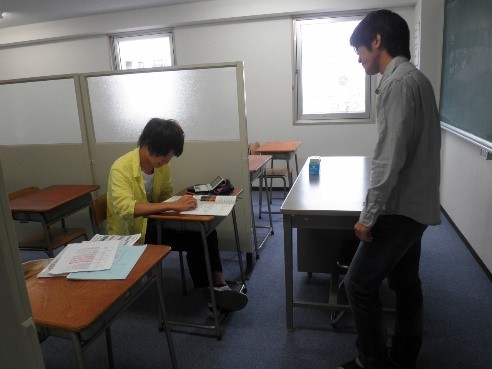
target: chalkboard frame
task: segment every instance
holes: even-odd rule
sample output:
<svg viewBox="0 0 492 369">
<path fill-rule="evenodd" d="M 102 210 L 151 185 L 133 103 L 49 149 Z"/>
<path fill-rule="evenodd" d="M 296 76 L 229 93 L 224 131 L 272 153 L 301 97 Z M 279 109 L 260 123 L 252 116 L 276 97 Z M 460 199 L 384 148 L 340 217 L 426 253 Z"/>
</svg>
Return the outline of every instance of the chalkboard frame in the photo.
<svg viewBox="0 0 492 369">
<path fill-rule="evenodd" d="M 492 73 L 492 68 L 488 65 L 490 58 L 477 58 L 477 53 L 491 53 L 490 46 L 478 47 L 472 43 L 489 39 L 492 34 L 492 19 L 485 18 L 482 0 L 445 0 L 445 12 L 443 40 L 441 91 L 440 111 L 441 127 L 445 130 L 454 134 L 472 143 L 488 153 L 492 152 L 492 141 L 488 138 L 492 136 L 492 124 L 486 126 L 487 133 L 483 133 L 483 124 L 488 122 L 480 122 L 480 118 L 479 113 L 486 110 L 490 105 L 486 104 L 488 91 L 478 88 L 478 98 L 474 98 L 466 86 L 475 84 L 479 86 L 484 84 L 483 75 L 479 72 L 485 69 L 488 76 Z M 477 25 L 477 32 L 482 36 L 485 28 L 485 37 L 481 38 L 474 37 L 473 42 L 463 43 L 469 37 L 471 21 Z M 471 65 L 470 60 L 481 62 L 478 69 L 476 65 Z M 466 73 L 462 72 L 466 67 Z M 462 76 L 466 75 L 467 79 Z"/>
</svg>

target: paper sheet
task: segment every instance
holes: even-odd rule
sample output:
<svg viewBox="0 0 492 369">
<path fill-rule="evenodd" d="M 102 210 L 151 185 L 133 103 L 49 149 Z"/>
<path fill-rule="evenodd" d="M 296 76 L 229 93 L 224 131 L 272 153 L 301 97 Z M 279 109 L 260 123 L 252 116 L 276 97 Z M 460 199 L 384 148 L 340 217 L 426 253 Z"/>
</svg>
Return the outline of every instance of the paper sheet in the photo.
<svg viewBox="0 0 492 369">
<path fill-rule="evenodd" d="M 66 246 L 64 252 L 55 259 L 59 259 L 49 273 L 53 274 L 61 274 L 80 271 L 89 271 L 110 269 L 113 263 L 119 241 L 101 241 L 99 242 L 87 242 L 75 244 L 70 244 Z"/>
<path fill-rule="evenodd" d="M 203 215 L 226 216 L 232 211 L 235 204 L 235 196 L 225 196 L 229 198 L 234 198 L 234 202 L 230 203 L 231 202 L 213 201 L 201 201 L 197 199 L 201 196 L 196 196 L 197 200 L 197 206 L 194 210 L 183 211 L 179 213 L 182 214 Z M 166 202 L 177 201 L 181 196 L 174 196 L 166 200 Z M 227 200 L 231 201 L 230 199 Z"/>
<path fill-rule="evenodd" d="M 146 245 L 142 246 L 123 246 L 119 245 L 117 249 L 116 255 L 111 269 L 98 271 L 94 271 L 70 273 L 67 277 L 68 279 L 87 280 L 108 280 L 125 279 L 131 271 L 146 248 Z"/>
<path fill-rule="evenodd" d="M 97 234 L 89 241 L 83 241 L 86 242 L 95 242 L 107 240 L 118 240 L 120 245 L 134 245 L 140 238 L 141 234 L 129 235 L 105 235 Z M 61 276 L 65 276 L 69 273 L 65 273 L 56 275 L 51 273 L 51 271 L 55 266 L 65 250 L 64 248 L 52 261 L 45 269 L 39 273 L 37 277 L 39 278 L 56 277 Z"/>
</svg>

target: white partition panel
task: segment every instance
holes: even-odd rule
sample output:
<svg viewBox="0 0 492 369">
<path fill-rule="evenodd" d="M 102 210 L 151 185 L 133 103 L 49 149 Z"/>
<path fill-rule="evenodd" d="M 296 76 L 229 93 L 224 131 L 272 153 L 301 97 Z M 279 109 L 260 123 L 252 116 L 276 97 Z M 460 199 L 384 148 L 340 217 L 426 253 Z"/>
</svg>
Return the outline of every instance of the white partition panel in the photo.
<svg viewBox="0 0 492 369">
<path fill-rule="evenodd" d="M 185 145 L 183 154 L 171 161 L 175 192 L 197 183 L 207 183 L 218 175 L 230 179 L 234 186 L 244 190 L 236 209 L 242 251 L 252 252 L 251 233 L 251 213 L 247 145 L 244 81 L 242 62 L 142 70 L 105 72 L 82 75 L 81 85 L 94 175 L 102 190 L 106 191 L 105 184 L 111 164 L 123 153 L 136 146 L 140 133 L 147 122 L 154 117 L 176 119 L 185 131 Z M 234 236 L 231 222 L 229 218 L 219 228 L 220 249 L 234 250 Z"/>
<path fill-rule="evenodd" d="M 0 145 L 61 144 L 82 143 L 78 111 L 76 93 L 74 85 L 74 76 L 62 79 L 39 80 L 14 83 L 0 84 L 0 111 L 2 116 L 0 130 Z"/>
<path fill-rule="evenodd" d="M 236 68 L 224 68 L 177 70 L 92 77 L 87 79 L 96 143 L 136 142 L 146 122 L 153 117 L 170 118 L 178 120 L 184 129 L 187 140 L 213 141 L 222 140 L 239 140 L 239 130 L 236 83 Z"/>
</svg>

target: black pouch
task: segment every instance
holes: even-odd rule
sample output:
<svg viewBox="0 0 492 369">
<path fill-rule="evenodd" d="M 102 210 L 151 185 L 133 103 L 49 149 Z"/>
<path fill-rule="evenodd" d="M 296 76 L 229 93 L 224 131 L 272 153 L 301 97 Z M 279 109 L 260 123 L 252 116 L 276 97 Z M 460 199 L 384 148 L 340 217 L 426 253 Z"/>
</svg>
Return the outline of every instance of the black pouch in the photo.
<svg viewBox="0 0 492 369">
<path fill-rule="evenodd" d="M 212 191 L 211 192 L 212 194 L 219 195 L 229 195 L 234 189 L 233 185 L 232 184 L 229 179 L 225 179 L 224 183 L 222 183 Z"/>
</svg>

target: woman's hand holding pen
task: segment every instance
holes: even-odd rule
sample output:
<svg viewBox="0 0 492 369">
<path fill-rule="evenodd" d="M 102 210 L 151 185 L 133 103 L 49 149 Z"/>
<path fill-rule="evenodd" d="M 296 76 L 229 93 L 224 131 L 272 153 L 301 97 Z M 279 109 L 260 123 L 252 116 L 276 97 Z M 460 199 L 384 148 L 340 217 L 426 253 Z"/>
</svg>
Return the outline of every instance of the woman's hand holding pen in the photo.
<svg viewBox="0 0 492 369">
<path fill-rule="evenodd" d="M 193 196 L 189 195 L 185 195 L 180 198 L 174 202 L 175 208 L 175 210 L 179 212 L 184 211 L 195 209 L 197 205 L 197 201 Z"/>
</svg>

